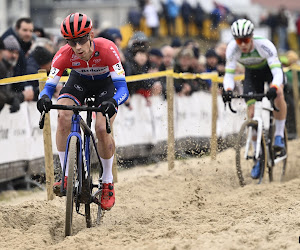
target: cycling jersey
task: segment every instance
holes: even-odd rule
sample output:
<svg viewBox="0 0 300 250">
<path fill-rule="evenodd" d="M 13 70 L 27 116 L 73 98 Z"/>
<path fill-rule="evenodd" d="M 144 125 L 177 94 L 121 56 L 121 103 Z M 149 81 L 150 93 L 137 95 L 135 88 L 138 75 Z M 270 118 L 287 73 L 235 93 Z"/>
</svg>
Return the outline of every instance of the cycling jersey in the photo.
<svg viewBox="0 0 300 250">
<path fill-rule="evenodd" d="M 234 75 L 237 62 L 241 63 L 247 69 L 264 69 L 267 65 L 271 70 L 273 78 L 272 84 L 278 87 L 283 83 L 283 75 L 280 61 L 277 54 L 277 51 L 273 43 L 267 39 L 261 37 L 253 36 L 253 42 L 254 48 L 248 53 L 242 53 L 237 44 L 235 40 L 231 41 L 228 45 L 226 52 L 226 60 L 225 73 L 223 85 L 225 90 L 229 88 L 234 89 Z"/>
<path fill-rule="evenodd" d="M 40 96 L 46 94 L 51 98 L 60 79 L 65 69 L 70 68 L 77 72 L 82 77 L 88 80 L 98 80 L 105 79 L 110 76 L 117 91 L 116 92 L 113 98 L 117 101 L 118 105 L 122 104 L 128 98 L 129 94 L 125 78 L 125 72 L 121 63 L 118 49 L 114 43 L 104 38 L 95 38 L 93 41 L 94 51 L 91 58 L 87 61 L 81 60 L 74 52 L 71 47 L 67 44 L 60 49 L 56 54 L 52 62 L 51 68 L 45 87 L 40 94 Z"/>
</svg>

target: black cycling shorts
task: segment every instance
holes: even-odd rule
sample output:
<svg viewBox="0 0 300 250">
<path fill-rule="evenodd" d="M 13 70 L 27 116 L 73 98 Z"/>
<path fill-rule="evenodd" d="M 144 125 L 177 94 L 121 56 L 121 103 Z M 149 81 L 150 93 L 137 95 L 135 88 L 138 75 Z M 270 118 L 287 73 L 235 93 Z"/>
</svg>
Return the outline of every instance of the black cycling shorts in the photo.
<svg viewBox="0 0 300 250">
<path fill-rule="evenodd" d="M 269 85 L 272 81 L 273 77 L 272 73 L 268 65 L 266 65 L 266 66 L 260 69 L 252 69 L 246 68 L 245 71 L 245 78 L 243 82 L 243 93 L 246 94 L 255 94 L 264 93 L 264 84 L 266 81 Z M 285 76 L 282 70 L 283 78 L 283 84 L 285 84 Z M 246 102 L 247 101 L 252 98 L 245 98 Z"/>
<path fill-rule="evenodd" d="M 83 77 L 73 70 L 72 70 L 69 77 L 67 82 L 61 90 L 59 95 L 58 100 L 62 98 L 69 98 L 75 101 L 76 105 L 83 105 L 85 98 L 91 97 L 95 97 L 95 106 L 99 106 L 102 102 L 107 100 L 114 96 L 115 92 L 115 87 L 110 76 L 104 79 L 98 80 L 90 80 Z"/>
</svg>

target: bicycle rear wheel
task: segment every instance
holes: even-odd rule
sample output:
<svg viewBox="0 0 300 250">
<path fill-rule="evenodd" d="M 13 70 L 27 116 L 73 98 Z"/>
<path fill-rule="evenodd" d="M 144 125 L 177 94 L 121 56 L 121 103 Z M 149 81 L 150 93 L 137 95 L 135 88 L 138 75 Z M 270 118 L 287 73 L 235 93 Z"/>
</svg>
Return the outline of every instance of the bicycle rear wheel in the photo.
<svg viewBox="0 0 300 250">
<path fill-rule="evenodd" d="M 66 199 L 66 207 L 65 228 L 65 236 L 69 236 L 72 235 L 72 221 L 73 217 L 74 197 L 75 177 L 75 172 L 78 167 L 78 149 L 79 151 L 78 144 L 78 139 L 76 136 L 72 136 L 70 140 L 68 152 L 69 167 L 68 174 L 67 188 Z"/>
<path fill-rule="evenodd" d="M 284 180 L 287 164 L 287 160 L 288 146 L 287 142 L 288 138 L 287 135 L 287 131 L 285 127 L 284 134 L 284 138 L 285 148 L 283 151 L 279 152 L 275 152 L 272 146 L 273 144 L 274 135 L 274 131 L 272 132 L 271 150 L 270 154 L 272 154 L 272 158 L 274 161 L 274 165 L 270 167 L 270 181 L 283 182 Z"/>
<path fill-rule="evenodd" d="M 266 145 L 264 136 L 262 133 L 261 144 L 261 148 L 259 156 L 260 166 L 260 175 L 258 179 L 253 179 L 251 176 L 251 170 L 255 164 L 254 159 L 255 155 L 254 150 L 250 139 L 248 150 L 246 149 L 247 139 L 251 130 L 252 129 L 257 130 L 258 125 L 257 121 L 250 120 L 245 122 L 242 126 L 238 135 L 236 146 L 235 151 L 236 149 L 236 166 L 237 174 L 240 184 L 243 188 L 243 186 L 256 183 L 257 184 L 261 183 L 264 176 L 264 174 L 267 164 L 267 160 Z"/>
</svg>

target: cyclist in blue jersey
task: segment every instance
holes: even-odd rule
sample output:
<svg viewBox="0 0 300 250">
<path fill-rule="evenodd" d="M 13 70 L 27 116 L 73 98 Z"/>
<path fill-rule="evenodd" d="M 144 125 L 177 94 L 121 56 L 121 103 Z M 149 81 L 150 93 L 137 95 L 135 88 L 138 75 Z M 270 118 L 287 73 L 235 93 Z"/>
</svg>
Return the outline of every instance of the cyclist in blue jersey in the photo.
<svg viewBox="0 0 300 250">
<path fill-rule="evenodd" d="M 287 108 L 284 96 L 284 91 L 285 77 L 283 72 L 281 63 L 278 57 L 276 48 L 270 40 L 257 36 L 253 36 L 254 26 L 250 20 L 244 19 L 239 19 L 232 24 L 231 29 L 234 39 L 228 45 L 226 51 L 226 60 L 225 73 L 223 85 L 224 85 L 223 99 L 225 102 L 231 100 L 233 90 L 235 85 L 234 78 L 235 69 L 238 62 L 245 67 L 245 79 L 243 85 L 243 90 L 244 94 L 264 93 L 264 83 L 268 82 L 270 87 L 267 93 L 268 98 L 274 99 L 274 103 L 278 108 L 280 112 L 274 112 L 275 122 L 275 132 L 274 149 L 280 151 L 285 147 L 284 140 L 284 131 L 286 118 Z M 260 175 L 260 163 L 258 160 L 251 171 L 252 178 L 258 178 Z M 252 118 L 254 114 L 254 106 L 255 100 L 246 100 L 248 107 L 248 115 Z M 253 140 L 253 145 L 256 139 L 254 135 Z"/>
</svg>

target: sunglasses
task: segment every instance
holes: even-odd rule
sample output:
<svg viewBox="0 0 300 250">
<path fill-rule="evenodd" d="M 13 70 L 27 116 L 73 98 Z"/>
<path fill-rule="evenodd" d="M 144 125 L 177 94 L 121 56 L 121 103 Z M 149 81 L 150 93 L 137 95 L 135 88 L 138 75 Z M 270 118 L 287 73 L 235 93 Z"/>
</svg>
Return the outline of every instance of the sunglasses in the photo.
<svg viewBox="0 0 300 250">
<path fill-rule="evenodd" d="M 77 45 L 75 44 L 84 45 L 89 39 L 89 35 L 85 35 L 87 36 L 79 37 L 81 38 L 67 40 L 67 42 L 71 47 L 75 47 Z"/>
<path fill-rule="evenodd" d="M 235 39 L 237 44 L 241 45 L 243 43 L 248 44 L 251 40 L 251 38 L 239 38 Z"/>
</svg>

